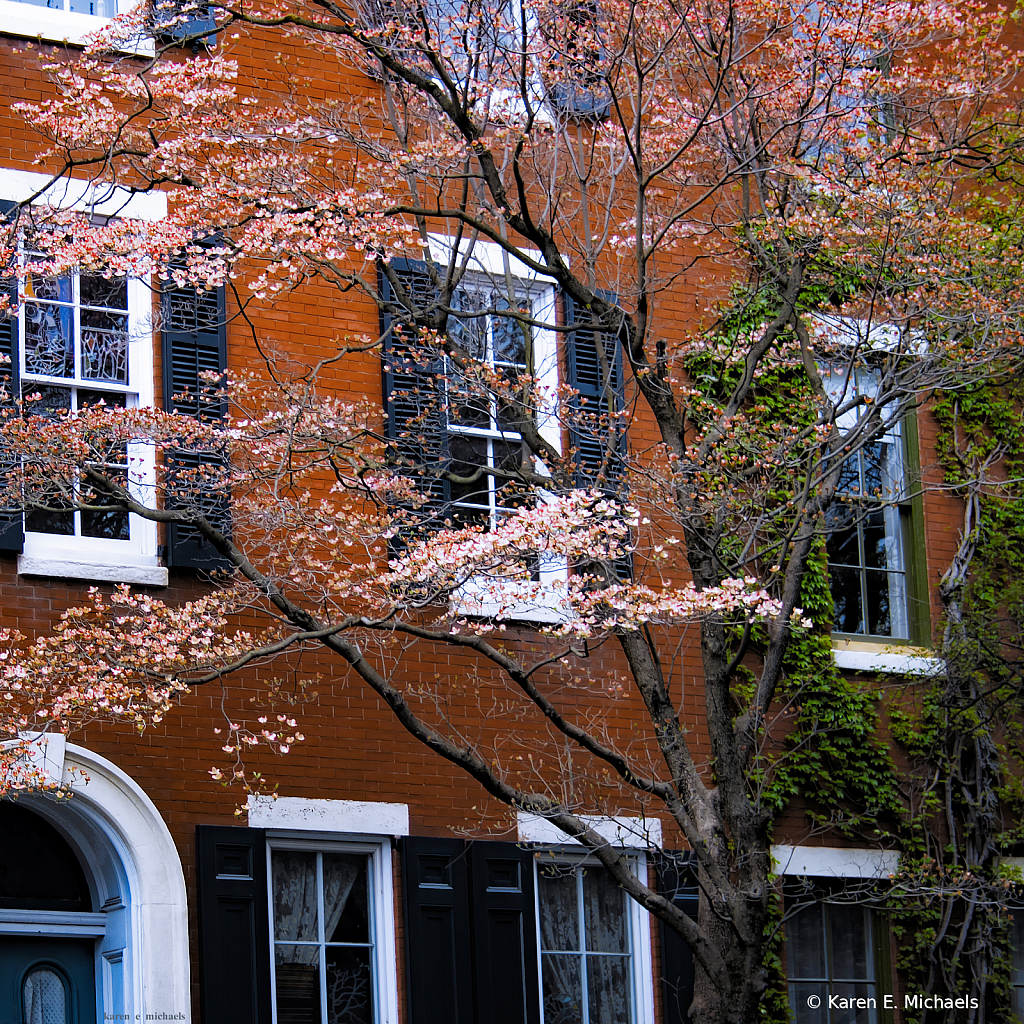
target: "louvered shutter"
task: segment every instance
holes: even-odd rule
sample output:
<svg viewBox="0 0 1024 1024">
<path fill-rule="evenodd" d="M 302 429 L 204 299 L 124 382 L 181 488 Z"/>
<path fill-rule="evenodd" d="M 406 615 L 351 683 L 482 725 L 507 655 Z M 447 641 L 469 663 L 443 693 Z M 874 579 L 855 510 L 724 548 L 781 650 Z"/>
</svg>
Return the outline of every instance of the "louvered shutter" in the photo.
<svg viewBox="0 0 1024 1024">
<path fill-rule="evenodd" d="M 580 393 L 570 424 L 570 442 L 576 453 L 576 486 L 615 490 L 615 478 L 620 470 L 619 460 L 624 452 L 625 434 L 621 426 L 615 423 L 611 457 L 608 461 L 604 481 L 598 479 L 609 449 L 608 421 L 601 425 L 596 419 L 621 410 L 624 402 L 624 385 L 621 347 L 614 336 L 592 327 L 581 327 L 568 333 L 566 340 L 566 358 L 568 384 Z M 566 323 L 587 320 L 587 310 L 578 309 L 569 296 L 563 294 Z M 615 295 L 601 291 L 600 296 L 610 302 L 615 302 Z"/>
<path fill-rule="evenodd" d="M 469 924 L 469 884 L 465 844 L 462 840 L 406 837 L 401 844 L 408 976 L 409 1024 L 471 1024 L 473 1017 L 472 951 Z"/>
<path fill-rule="evenodd" d="M 624 377 L 621 345 L 615 336 L 592 327 L 581 327 L 568 333 L 566 340 L 566 361 L 568 384 L 580 393 L 570 410 L 569 423 L 570 443 L 575 453 L 575 487 L 597 489 L 622 496 L 622 461 L 626 453 L 626 433 L 621 421 L 608 419 L 611 414 L 620 412 L 624 406 Z M 586 320 L 588 315 L 585 310 L 578 310 L 571 298 L 563 293 L 564 313 L 567 324 Z M 633 574 L 632 556 L 628 553 L 614 562 L 614 576 L 620 580 L 630 580 Z M 600 296 L 613 304 L 617 297 L 608 291 L 598 291 Z M 591 571 L 591 566 L 580 566 L 584 571 Z"/>
<path fill-rule="evenodd" d="M 662 980 L 665 1011 L 665 1024 L 689 1024 L 689 1008 L 694 994 L 694 961 L 692 951 L 679 934 L 661 924 Z M 689 916 L 696 918 L 699 899 L 699 894 L 694 874 L 689 861 L 689 855 L 665 851 L 656 855 L 655 861 L 658 891 Z"/>
<path fill-rule="evenodd" d="M 222 419 L 226 410 L 220 399 L 204 395 L 211 385 L 201 377 L 206 373 L 222 373 L 226 365 L 226 320 L 224 287 L 208 290 L 176 286 L 170 281 L 164 291 L 162 334 L 164 408 L 209 422 Z M 223 533 L 230 535 L 230 502 L 223 494 L 196 493 L 197 488 L 190 486 L 190 474 L 203 465 L 218 466 L 223 464 L 215 455 L 176 451 L 166 456 L 167 489 L 166 508 L 197 508 Z M 211 570 L 229 565 L 193 525 L 176 523 L 168 526 L 167 565 Z"/>
<path fill-rule="evenodd" d="M 512 843 L 496 842 L 473 842 L 469 849 L 474 961 L 476 977 L 476 1021 L 480 1024 L 534 1024 L 540 1020 L 539 1005 L 533 855 Z"/>
<path fill-rule="evenodd" d="M 0 385 L 4 397 L 0 398 L 0 418 L 6 419 L 19 414 L 17 402 L 20 397 L 20 385 L 19 318 L 3 312 L 0 316 Z M 0 551 L 11 553 L 21 553 L 24 547 L 24 523 L 22 510 L 13 508 L 6 512 L 0 508 Z M 13 311 L 17 304 L 17 282 L 15 276 L 7 277 L 0 274 L 0 290 L 10 294 L 11 302 L 9 310 Z M 17 204 L 11 201 L 0 200 L 0 230 L 2 230 L 8 216 Z M 4 472 L 5 462 L 0 454 L 0 474 Z M 11 468 L 11 460 L 7 459 L 6 468 Z"/>
<path fill-rule="evenodd" d="M 415 534 L 419 526 L 440 525 L 450 504 L 450 484 L 439 475 L 448 463 L 448 447 L 443 401 L 443 363 L 438 357 L 418 344 L 418 332 L 413 322 L 414 312 L 402 313 L 403 303 L 382 271 L 380 275 L 380 291 L 384 305 L 381 314 L 381 333 L 384 340 L 383 373 L 384 404 L 387 416 L 387 436 L 392 445 L 390 456 L 396 470 L 415 479 L 425 502 L 408 513 L 413 522 L 411 533 Z M 423 262 L 394 259 L 390 264 L 417 313 L 421 315 L 436 303 L 437 294 Z"/>
<path fill-rule="evenodd" d="M 200 825 L 197 831 L 198 920 L 200 965 L 200 1003 L 203 1021 L 219 1024 L 271 1024 L 270 975 L 272 965 L 270 952 L 266 839 L 263 829 Z"/>
</svg>

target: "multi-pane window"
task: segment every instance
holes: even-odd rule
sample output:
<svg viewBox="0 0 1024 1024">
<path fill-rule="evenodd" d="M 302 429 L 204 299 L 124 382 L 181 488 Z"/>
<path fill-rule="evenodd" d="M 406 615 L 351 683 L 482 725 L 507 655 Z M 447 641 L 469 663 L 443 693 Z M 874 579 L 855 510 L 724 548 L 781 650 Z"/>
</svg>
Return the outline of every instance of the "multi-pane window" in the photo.
<svg viewBox="0 0 1024 1024">
<path fill-rule="evenodd" d="M 460 523 L 477 522 L 489 527 L 496 525 L 503 510 L 516 504 L 515 487 L 501 473 L 514 475 L 523 463 L 523 447 L 508 401 L 486 390 L 464 376 L 451 360 L 447 360 L 445 377 L 447 389 L 447 437 L 450 459 L 452 513 Z M 483 283 L 463 285 L 454 300 L 463 316 L 449 319 L 449 337 L 469 356 L 493 368 L 505 381 L 513 384 L 520 374 L 529 371 L 525 335 L 517 319 L 494 312 L 509 308 L 507 296 L 493 292 Z M 521 296 L 522 304 L 529 308 L 529 296 Z"/>
<path fill-rule="evenodd" d="M 76 412 L 90 406 L 132 407 L 138 403 L 138 385 L 131 368 L 128 295 L 129 283 L 125 278 L 108 278 L 93 274 L 66 274 L 58 276 L 27 274 L 21 280 L 20 370 L 27 411 L 32 413 L 58 415 L 65 411 Z M 123 512 L 60 511 L 69 496 L 54 494 L 48 510 L 33 511 L 26 518 L 26 530 L 39 533 L 123 541 L 130 540 L 129 516 Z M 120 445 L 105 454 L 104 471 L 126 482 L 128 459 L 126 448 Z M 84 490 L 75 496 L 88 503 L 92 496 Z"/>
<path fill-rule="evenodd" d="M 19 0 L 19 2 L 50 9 L 103 17 L 113 17 L 117 12 L 117 5 L 116 0 Z"/>
<path fill-rule="evenodd" d="M 271 853 L 275 1024 L 371 1024 L 377 1020 L 377 979 L 371 855 L 362 852 L 273 849 Z"/>
<path fill-rule="evenodd" d="M 631 927 L 626 897 L 605 868 L 593 865 L 562 865 L 555 863 L 540 867 L 537 886 L 541 969 L 541 999 L 544 1024 L 630 1024 L 634 1019 Z"/>
<path fill-rule="evenodd" d="M 789 1002 L 796 1024 L 877 1024 L 880 999 L 876 973 L 876 954 L 871 911 L 862 905 L 815 902 L 801 909 L 785 923 L 785 953 L 789 986 Z M 835 998 L 833 1002 L 853 1009 L 830 1007 L 830 996 Z M 846 1001 L 864 999 L 860 1004 Z"/>
<path fill-rule="evenodd" d="M 909 638 L 907 566 L 905 527 L 910 511 L 907 496 L 903 438 L 900 424 L 892 424 L 882 436 L 862 445 L 856 442 L 857 411 L 842 416 L 838 425 L 843 432 L 853 431 L 854 449 L 843 463 L 837 499 L 828 516 L 827 554 L 834 609 L 834 630 L 839 633 L 898 638 Z M 855 386 L 868 394 L 876 388 L 874 378 L 866 373 L 852 377 L 842 372 L 824 377 L 838 404 L 853 398 Z"/>
</svg>

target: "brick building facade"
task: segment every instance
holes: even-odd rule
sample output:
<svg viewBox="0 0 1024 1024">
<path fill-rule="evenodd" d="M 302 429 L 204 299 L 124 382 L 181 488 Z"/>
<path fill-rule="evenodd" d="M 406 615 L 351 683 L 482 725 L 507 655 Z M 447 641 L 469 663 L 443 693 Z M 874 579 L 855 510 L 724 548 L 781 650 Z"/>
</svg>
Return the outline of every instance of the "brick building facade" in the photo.
<svg viewBox="0 0 1024 1024">
<path fill-rule="evenodd" d="M 282 758 L 255 759 L 277 786 L 278 799 L 254 799 L 239 819 L 236 792 L 208 781 L 207 767 L 218 762 L 223 695 L 216 683 L 194 688 L 166 720 L 142 733 L 100 726 L 66 744 L 56 735 L 37 742 L 37 757 L 51 775 L 74 780 L 70 802 L 30 795 L 0 806 L 9 883 L 0 900 L 0 1020 L 56 1024 L 117 1020 L 194 1020 L 212 1024 L 456 1024 L 546 1023 L 671 1024 L 685 1020 L 690 955 L 547 823 L 490 804 L 473 781 L 407 735 L 380 700 L 349 678 L 325 655 L 303 656 L 303 674 L 323 673 L 314 699 L 296 710 L 307 739 Z M 133 341 L 100 390 L 108 400 L 141 405 L 164 402 L 205 368 L 247 369 L 253 361 L 249 329 L 224 297 L 184 295 L 177 321 L 163 297 L 134 282 L 119 291 L 81 275 L 57 295 L 26 296 L 7 345 L 22 380 L 84 401 L 97 390 L 81 344 L 89 320 L 126 325 Z M 217 564 L 195 539 L 137 522 L 91 522 L 78 513 L 58 523 L 29 518 L 0 540 L 0 624 L 31 634 L 49 629 L 61 611 L 82 601 L 89 587 L 131 582 L 172 602 L 202 593 L 204 572 Z M 836 639 L 837 663 L 852 672 L 926 670 L 925 644 L 940 616 L 935 584 L 956 550 L 962 512 L 948 495 L 929 489 L 897 526 L 914 556 L 916 621 L 876 637 L 856 628 Z M 338 336 L 377 333 L 378 309 L 358 296 L 339 306 L 335 290 L 313 283 L 279 303 L 250 309 L 256 331 L 289 357 L 309 365 L 329 356 Z M 0 0 L 0 61 L 9 102 L 38 102 L 49 95 L 37 53 L 75 41 L 108 11 L 72 0 L 65 10 Z M 846 980 L 880 996 L 889 969 L 868 911 L 857 908 L 806 921 L 805 952 L 848 939 L 856 977 L 839 978 L 838 952 L 789 964 L 796 997 Z M 830 879 L 882 877 L 893 868 L 885 850 L 851 850 L 826 838 L 802 845 L 803 818 L 794 810 L 777 836 L 781 873 Z M 599 823 L 661 885 L 675 886 L 678 861 L 661 855 L 684 847 L 670 824 L 634 811 Z M 41 145 L 32 127 L 6 107 L 0 111 L 0 203 L 24 202 L 48 180 L 32 162 Z M 372 97 L 375 83 L 349 68 L 308 65 L 308 51 L 280 47 L 309 80 L 309 95 Z M 162 195 L 106 199 L 71 181 L 48 192 L 56 203 L 147 218 L 167 215 Z M 336 386 L 341 397 L 382 397 L 381 355 L 369 352 L 351 359 Z M 453 650 L 423 644 L 403 669 L 428 679 L 465 676 L 472 667 Z M 925 484 L 942 479 L 933 457 L 936 424 L 925 410 L 894 444 L 915 446 Z M 593 691 L 593 711 L 611 732 L 627 736 L 636 717 L 635 699 Z M 40 319 L 56 315 L 79 340 L 69 363 L 47 363 Z M 253 75 L 267 56 L 260 38 L 223 43 Z M 711 756 L 696 698 L 681 709 L 699 755 Z M 594 679 L 620 672 L 619 656 L 604 647 L 590 661 Z M 564 381 L 570 372 L 562 341 L 551 335 L 550 372 Z M 670 297 L 682 319 L 692 314 L 695 286 L 684 284 Z M 261 689 L 232 690 L 229 712 L 247 713 Z M 657 434 L 641 417 L 630 428 L 632 444 L 644 448 Z M 528 623 L 510 630 L 509 642 L 531 642 Z M 699 676 L 699 654 L 684 654 L 685 675 Z M 463 692 L 465 722 L 471 722 L 479 697 Z M 683 880 L 678 900 L 690 907 L 695 894 Z M 492 500 L 476 494 L 462 500 L 475 508 Z M 554 294 L 537 294 L 554 311 Z M 495 442 L 483 427 L 473 437 Z"/>
</svg>

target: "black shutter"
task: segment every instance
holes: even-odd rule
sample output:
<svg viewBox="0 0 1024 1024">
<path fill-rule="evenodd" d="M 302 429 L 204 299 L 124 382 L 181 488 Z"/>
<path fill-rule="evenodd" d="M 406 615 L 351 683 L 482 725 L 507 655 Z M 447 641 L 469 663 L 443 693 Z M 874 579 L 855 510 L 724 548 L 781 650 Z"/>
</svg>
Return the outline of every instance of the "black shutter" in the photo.
<svg viewBox="0 0 1024 1024">
<path fill-rule="evenodd" d="M 213 290 L 179 287 L 169 281 L 163 295 L 162 345 L 164 409 L 208 421 L 223 419 L 226 410 L 219 397 L 211 398 L 208 394 L 210 384 L 201 377 L 206 373 L 222 373 L 226 366 L 226 307 L 223 287 Z M 224 494 L 195 493 L 197 489 L 190 485 L 190 476 L 203 466 L 219 466 L 223 464 L 215 455 L 190 452 L 177 452 L 166 455 L 167 508 L 195 508 L 223 533 L 230 535 L 230 502 Z M 168 526 L 167 565 L 208 570 L 227 567 L 228 563 L 196 528 L 187 524 L 174 523 Z"/>
<path fill-rule="evenodd" d="M 406 944 L 408 972 L 409 1024 L 470 1024 L 473 1019 L 473 1001 L 472 952 L 470 938 L 466 845 L 462 840 L 407 837 L 401 844 Z"/>
<path fill-rule="evenodd" d="M 390 457 L 396 471 L 414 478 L 426 502 L 409 512 L 415 534 L 417 523 L 440 525 L 450 504 L 450 484 L 440 474 L 448 463 L 447 433 L 443 403 L 443 363 L 437 356 L 418 343 L 418 333 L 414 321 L 416 313 L 421 316 L 437 303 L 437 293 L 423 262 L 394 259 L 389 265 L 406 293 L 405 301 L 396 294 L 384 272 L 380 272 L 381 314 L 381 333 L 384 340 L 383 359 L 383 393 L 387 422 L 387 436 L 392 445 Z M 415 310 L 407 309 L 410 302 Z"/>
<path fill-rule="evenodd" d="M 692 951 L 679 934 L 662 923 L 660 927 L 662 958 L 662 979 L 665 1010 L 665 1024 L 689 1024 L 688 1014 L 694 991 L 694 961 Z M 699 898 L 696 880 L 688 855 L 666 851 L 657 855 L 655 861 L 658 891 L 690 917 L 696 918 Z"/>
<path fill-rule="evenodd" d="M 0 386 L 4 397 L 0 398 L 0 418 L 5 420 L 20 414 L 17 403 L 20 398 L 20 381 L 19 318 L 10 314 L 17 308 L 17 278 L 0 273 L 0 292 L 8 292 L 10 296 L 9 312 L 0 314 Z M 12 509 L 6 512 L 0 508 L 0 552 L 21 553 L 24 547 L 24 523 L 22 511 Z M 0 200 L 0 231 L 4 230 L 7 217 L 17 205 L 14 201 Z M 6 461 L 0 456 L 0 474 L 11 467 L 11 459 Z"/>
<path fill-rule="evenodd" d="M 597 479 L 608 452 L 608 420 L 600 424 L 597 419 L 622 410 L 624 401 L 624 383 L 621 347 L 616 337 L 595 327 L 579 327 L 566 336 L 566 358 L 568 384 L 579 392 L 580 397 L 574 409 L 570 424 L 570 442 L 576 453 L 576 487 L 601 486 L 603 490 L 614 480 L 619 469 L 618 460 L 624 452 L 625 433 L 616 420 L 613 453 L 606 468 L 606 479 L 600 486 Z M 565 321 L 570 323 L 587 320 L 587 310 L 577 309 L 569 295 L 563 294 Z M 610 302 L 615 302 L 615 295 L 601 291 L 600 296 Z"/>
<path fill-rule="evenodd" d="M 469 848 L 473 941 L 476 981 L 476 1024 L 533 1024 L 539 1020 L 539 991 L 536 936 L 533 855 L 512 843 L 496 842 L 473 842 Z"/>
<path fill-rule="evenodd" d="M 539 1021 L 539 986 L 536 949 L 535 894 L 532 854 L 511 843 L 408 837 L 401 843 L 410 1007 L 409 1024 L 533 1024 Z"/>
<path fill-rule="evenodd" d="M 608 418 L 624 408 L 624 379 L 622 349 L 617 337 L 594 327 L 580 327 L 566 334 L 566 363 L 568 385 L 580 393 L 568 411 L 570 443 L 575 452 L 575 486 L 579 488 L 596 488 L 622 497 L 622 460 L 626 454 L 626 431 L 621 420 Z M 563 293 L 565 323 L 585 322 L 588 315 L 586 311 L 577 309 L 572 299 Z M 632 554 L 626 554 L 616 560 L 613 568 L 616 579 L 627 581 L 633 576 Z M 616 296 L 608 291 L 598 291 L 601 298 L 614 304 Z M 596 566 L 580 566 L 583 571 L 598 571 Z"/>
<path fill-rule="evenodd" d="M 271 958 L 269 932 L 267 863 L 265 832 L 261 829 L 199 825 L 197 830 L 198 913 L 200 966 L 200 1003 L 203 1021 L 214 1024 L 271 1024 L 270 985 Z"/>
</svg>

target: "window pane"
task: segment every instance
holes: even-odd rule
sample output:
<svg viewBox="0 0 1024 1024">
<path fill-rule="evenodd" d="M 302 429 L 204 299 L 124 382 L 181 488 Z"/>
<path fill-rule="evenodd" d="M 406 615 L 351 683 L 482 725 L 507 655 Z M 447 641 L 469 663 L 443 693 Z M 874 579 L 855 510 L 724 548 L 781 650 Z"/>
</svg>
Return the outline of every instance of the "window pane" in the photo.
<svg viewBox="0 0 1024 1024">
<path fill-rule="evenodd" d="M 26 302 L 24 306 L 25 336 L 25 367 L 27 372 L 62 377 L 74 377 L 73 309 L 69 307 Z"/>
<path fill-rule="evenodd" d="M 871 634 L 882 636 L 891 636 L 895 635 L 891 612 L 893 596 L 899 597 L 902 587 L 902 576 L 868 569 L 866 576 L 868 607 L 868 629 Z"/>
<path fill-rule="evenodd" d="M 833 905 L 828 908 L 832 957 L 832 978 L 839 980 L 869 980 L 873 978 L 871 955 L 868 912 L 861 906 L 839 906 Z"/>
<path fill-rule="evenodd" d="M 316 854 L 298 851 L 274 851 L 272 855 L 272 864 L 274 907 L 274 934 L 277 939 L 291 941 L 316 941 L 318 937 L 316 867 Z"/>
<path fill-rule="evenodd" d="M 890 551 L 893 545 L 887 535 L 886 524 L 884 510 L 879 509 L 866 516 L 863 522 L 865 563 L 866 567 L 879 569 L 896 568 L 891 563 Z"/>
<path fill-rule="evenodd" d="M 563 871 L 556 867 L 545 867 L 540 870 L 538 881 L 541 945 L 542 950 L 579 950 L 579 943 L 576 876 L 575 870 Z"/>
<path fill-rule="evenodd" d="M 347 854 L 325 853 L 323 857 L 323 870 L 325 933 L 328 942 L 370 943 L 367 879 L 367 856 L 360 854 Z"/>
<path fill-rule="evenodd" d="M 80 278 L 80 301 L 83 306 L 94 306 L 127 311 L 127 278 L 116 278 L 106 279 L 102 276 L 82 274 Z"/>
<path fill-rule="evenodd" d="M 584 917 L 586 950 L 596 952 L 627 953 L 629 949 L 625 899 L 625 895 L 604 868 L 586 867 L 583 876 Z"/>
<path fill-rule="evenodd" d="M 326 947 L 326 994 L 327 1024 L 373 1024 L 373 985 L 371 965 L 371 950 L 366 947 L 335 947 Z"/>
<path fill-rule="evenodd" d="M 37 274 L 30 274 L 25 277 L 24 290 L 26 298 L 40 300 L 52 300 L 56 302 L 73 303 L 73 287 L 72 280 L 69 276 L 57 277 L 49 277 Z M 63 4 L 56 4 L 57 8 L 62 8 Z"/>
<path fill-rule="evenodd" d="M 487 342 L 488 316 L 483 315 L 467 318 L 450 317 L 447 326 L 449 339 L 474 359 L 483 360 L 488 359 Z M 473 291 L 460 290 L 453 296 L 452 303 L 453 308 L 468 312 L 479 312 L 486 308 L 483 296 Z"/>
<path fill-rule="evenodd" d="M 563 954 L 542 954 L 542 977 L 544 1018 L 545 1024 L 583 1024 L 583 1015 L 580 976 L 580 956 Z"/>
<path fill-rule="evenodd" d="M 813 904 L 802 909 L 792 918 L 785 923 L 787 972 L 789 977 L 795 979 L 824 979 L 828 976 L 826 972 L 822 905 Z"/>
<path fill-rule="evenodd" d="M 856 526 L 850 528 L 830 533 L 827 539 L 827 557 L 829 565 L 842 565 L 859 566 L 860 562 L 859 535 Z"/>
<path fill-rule="evenodd" d="M 827 1024 L 828 1019 L 827 1000 L 827 985 L 823 983 L 802 983 L 789 985 L 789 994 L 790 1008 L 796 1024 Z M 809 1007 L 807 1001 L 809 996 L 816 996 L 818 1001 L 817 1007 Z M 788 944 L 787 940 L 787 956 L 789 955 Z"/>
<path fill-rule="evenodd" d="M 861 575 L 859 570 L 829 565 L 830 586 L 834 604 L 834 629 L 839 632 L 856 633 L 864 633 L 864 626 L 861 605 Z"/>
<path fill-rule="evenodd" d="M 831 1010 L 831 1024 L 875 1024 L 877 1017 L 876 1011 L 869 1008 L 842 1008 L 836 1007 Z M 874 984 L 834 984 L 832 994 L 840 999 L 864 999 L 873 997 L 877 999 Z"/>
<path fill-rule="evenodd" d="M 452 425 L 474 427 L 486 429 L 491 428 L 491 400 L 488 394 L 480 392 L 480 385 L 471 383 L 463 374 L 450 368 L 448 378 L 448 399 L 449 403 L 448 414 Z"/>
<path fill-rule="evenodd" d="M 628 1024 L 632 1020 L 629 975 L 629 958 L 624 956 L 587 956 L 587 977 L 590 1024 Z"/>
<path fill-rule="evenodd" d="M 523 328 L 517 320 L 508 317 L 494 316 L 492 320 L 492 330 L 495 364 L 508 365 L 526 369 L 526 348 Z M 493 309 L 508 309 L 508 302 L 503 296 L 495 295 L 493 299 Z"/>
<path fill-rule="evenodd" d="M 488 442 L 486 438 L 449 435 L 449 449 L 452 460 L 449 470 L 455 475 L 466 478 L 473 477 L 481 466 L 486 466 L 488 462 Z M 484 472 L 478 478 L 461 482 L 451 481 L 451 495 L 453 503 L 468 503 L 489 507 L 489 490 L 488 477 Z"/>
<path fill-rule="evenodd" d="M 64 982 L 57 972 L 47 967 L 39 967 L 32 970 L 25 979 L 23 987 L 23 997 L 24 1017 L 27 1024 L 67 1024 L 67 994 Z"/>
<path fill-rule="evenodd" d="M 107 380 L 126 384 L 128 380 L 128 323 L 126 314 L 97 310 L 81 310 L 81 377 L 92 380 Z"/>
<path fill-rule="evenodd" d="M 275 949 L 276 1024 L 321 1024 L 319 964 L 319 947 L 278 944 Z"/>
</svg>

